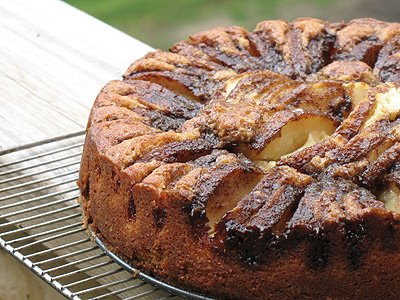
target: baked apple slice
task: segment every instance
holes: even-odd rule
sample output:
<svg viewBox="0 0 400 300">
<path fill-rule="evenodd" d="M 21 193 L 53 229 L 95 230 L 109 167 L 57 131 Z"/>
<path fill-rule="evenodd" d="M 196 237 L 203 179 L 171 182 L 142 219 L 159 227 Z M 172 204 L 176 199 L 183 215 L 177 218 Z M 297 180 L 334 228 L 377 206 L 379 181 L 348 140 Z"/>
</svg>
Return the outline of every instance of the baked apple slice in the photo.
<svg viewBox="0 0 400 300">
<path fill-rule="evenodd" d="M 308 147 L 329 137 L 334 131 L 336 127 L 335 121 L 326 116 L 303 111 L 304 110 L 294 111 L 283 111 L 275 113 L 259 130 L 259 132 L 254 141 L 248 144 L 241 144 L 237 147 L 237 151 L 244 153 L 248 157 L 255 160 L 272 161 L 276 161 L 289 154 L 304 147 Z"/>
</svg>

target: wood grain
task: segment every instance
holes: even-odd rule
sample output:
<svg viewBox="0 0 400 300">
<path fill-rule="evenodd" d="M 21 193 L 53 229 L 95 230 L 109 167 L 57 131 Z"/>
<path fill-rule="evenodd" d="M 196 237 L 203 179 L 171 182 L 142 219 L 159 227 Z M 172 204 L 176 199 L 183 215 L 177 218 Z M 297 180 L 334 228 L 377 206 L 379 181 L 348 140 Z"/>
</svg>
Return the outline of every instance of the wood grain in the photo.
<svg viewBox="0 0 400 300">
<path fill-rule="evenodd" d="M 22 0 L 12 1 L 0 0 L 0 129 L 0 150 L 46 138 L 63 134 L 84 128 L 91 105 L 102 86 L 111 79 L 119 78 L 131 62 L 153 49 L 152 48 L 74 8 L 60 1 L 50 0 Z"/>
</svg>

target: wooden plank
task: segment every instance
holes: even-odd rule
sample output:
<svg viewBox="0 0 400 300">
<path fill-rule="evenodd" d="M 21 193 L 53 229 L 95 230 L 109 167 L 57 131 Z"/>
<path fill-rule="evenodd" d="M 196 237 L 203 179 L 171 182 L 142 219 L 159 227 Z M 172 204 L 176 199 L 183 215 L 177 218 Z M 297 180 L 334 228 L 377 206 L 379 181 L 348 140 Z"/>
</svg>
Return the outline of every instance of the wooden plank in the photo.
<svg viewBox="0 0 400 300">
<path fill-rule="evenodd" d="M 119 78 L 130 63 L 153 49 L 148 46 L 72 7 L 60 1 L 48 0 L 31 1 L 27 0 L 0 1 L 0 82 L 0 150 L 19 145 L 85 128 L 90 107 L 102 86 L 111 79 Z"/>
</svg>

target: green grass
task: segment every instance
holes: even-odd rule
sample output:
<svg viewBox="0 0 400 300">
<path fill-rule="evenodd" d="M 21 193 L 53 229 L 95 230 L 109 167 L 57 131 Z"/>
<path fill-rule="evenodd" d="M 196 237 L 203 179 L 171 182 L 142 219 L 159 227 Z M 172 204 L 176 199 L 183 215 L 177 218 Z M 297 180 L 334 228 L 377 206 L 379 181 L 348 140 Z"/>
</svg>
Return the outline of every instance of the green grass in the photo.
<svg viewBox="0 0 400 300">
<path fill-rule="evenodd" d="M 197 32 L 221 25 L 239 25 L 252 30 L 260 20 L 277 18 L 277 12 L 280 5 L 290 6 L 291 1 L 285 0 L 256 0 L 250 1 L 238 0 L 143 0 L 65 0 L 70 4 L 137 38 L 156 48 L 166 49 L 176 41 L 184 39 L 189 35 Z M 303 0 L 300 2 L 309 2 L 313 5 L 320 5 L 328 0 Z"/>
</svg>

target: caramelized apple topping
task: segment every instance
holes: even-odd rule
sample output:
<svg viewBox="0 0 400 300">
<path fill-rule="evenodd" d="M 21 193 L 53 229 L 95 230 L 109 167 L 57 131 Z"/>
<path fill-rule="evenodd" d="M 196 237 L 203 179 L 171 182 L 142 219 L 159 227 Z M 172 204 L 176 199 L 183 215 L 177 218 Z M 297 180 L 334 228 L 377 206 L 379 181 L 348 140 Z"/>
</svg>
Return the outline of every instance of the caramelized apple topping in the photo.
<svg viewBox="0 0 400 300">
<path fill-rule="evenodd" d="M 135 185 L 160 194 L 160 203 L 153 203 L 155 219 L 165 220 L 169 199 L 178 199 L 196 232 L 206 239 L 223 242 L 226 247 L 241 248 L 251 252 L 262 243 L 284 239 L 296 229 L 318 230 L 341 220 L 352 221 L 358 216 L 370 214 L 400 214 L 400 118 L 400 26 L 369 19 L 357 19 L 348 23 L 332 24 L 319 20 L 307 18 L 288 23 L 283 21 L 266 21 L 259 24 L 253 32 L 234 26 L 203 32 L 173 46 L 170 52 L 154 51 L 132 64 L 125 73 L 123 80 L 109 82 L 97 99 L 88 126 L 93 140 L 104 155 L 125 173 L 136 178 Z M 146 165 L 151 166 L 146 172 L 139 170 Z"/>
</svg>

